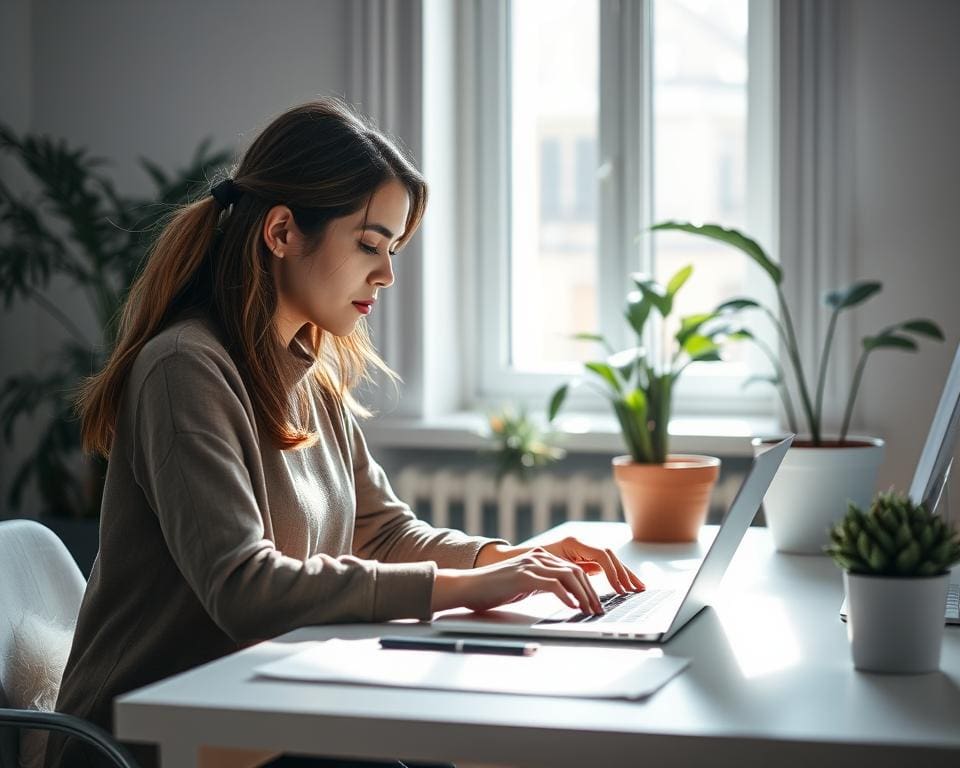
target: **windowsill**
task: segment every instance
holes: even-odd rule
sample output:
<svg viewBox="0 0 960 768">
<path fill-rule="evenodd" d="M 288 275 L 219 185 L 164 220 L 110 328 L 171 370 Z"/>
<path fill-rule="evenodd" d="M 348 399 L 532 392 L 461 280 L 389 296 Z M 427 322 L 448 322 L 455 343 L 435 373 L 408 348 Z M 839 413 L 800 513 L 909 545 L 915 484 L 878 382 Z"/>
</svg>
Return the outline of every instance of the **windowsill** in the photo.
<svg viewBox="0 0 960 768">
<path fill-rule="evenodd" d="M 484 432 L 486 425 L 484 417 L 476 412 L 460 412 L 427 421 L 386 417 L 381 417 L 365 422 L 364 432 L 371 445 L 381 448 L 472 450 L 490 446 Z M 781 433 L 775 419 L 754 417 L 677 417 L 670 422 L 671 451 L 675 453 L 697 453 L 733 457 L 752 455 L 751 439 L 755 436 Z M 558 419 L 559 444 L 570 452 L 615 454 L 624 453 L 625 449 L 619 429 L 613 417 L 596 414 L 569 414 Z"/>
</svg>

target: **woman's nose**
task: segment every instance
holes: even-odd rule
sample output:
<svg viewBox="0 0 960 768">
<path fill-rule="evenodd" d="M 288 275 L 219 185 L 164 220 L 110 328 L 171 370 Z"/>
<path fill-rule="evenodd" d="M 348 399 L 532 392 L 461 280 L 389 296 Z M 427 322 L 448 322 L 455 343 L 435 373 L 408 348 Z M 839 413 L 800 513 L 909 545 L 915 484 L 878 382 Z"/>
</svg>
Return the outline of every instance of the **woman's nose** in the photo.
<svg viewBox="0 0 960 768">
<path fill-rule="evenodd" d="M 395 278 L 392 263 L 392 258 L 388 255 L 380 266 L 376 270 L 371 273 L 369 281 L 371 284 L 386 288 L 392 285 Z"/>
</svg>

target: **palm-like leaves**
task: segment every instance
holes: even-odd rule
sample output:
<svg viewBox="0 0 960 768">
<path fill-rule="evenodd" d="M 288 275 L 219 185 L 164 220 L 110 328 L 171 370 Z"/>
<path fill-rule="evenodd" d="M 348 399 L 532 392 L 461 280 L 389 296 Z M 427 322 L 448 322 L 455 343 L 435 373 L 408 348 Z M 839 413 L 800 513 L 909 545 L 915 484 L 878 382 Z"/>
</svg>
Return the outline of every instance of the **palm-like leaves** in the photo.
<svg viewBox="0 0 960 768">
<path fill-rule="evenodd" d="M 600 343 L 610 355 L 604 360 L 585 363 L 586 372 L 590 375 L 585 381 L 608 399 L 621 428 L 624 439 L 634 460 L 641 463 L 664 463 L 668 453 L 668 429 L 671 410 L 673 385 L 686 367 L 692 362 L 720 361 L 720 341 L 746 339 L 746 332 L 718 322 L 723 311 L 684 317 L 675 338 L 677 343 L 670 361 L 661 368 L 648 359 L 642 346 L 616 352 L 602 335 L 585 333 L 578 334 L 573 338 Z M 681 268 L 664 286 L 638 272 L 630 277 L 636 288 L 628 293 L 624 316 L 640 342 L 654 310 L 664 319 L 672 312 L 676 294 L 692 275 L 692 266 Z M 552 394 L 548 408 L 548 420 L 553 421 L 565 401 L 570 385 L 565 383 Z"/>
<path fill-rule="evenodd" d="M 100 172 L 105 161 L 48 136 L 21 136 L 0 123 L 0 150 L 16 157 L 36 182 L 36 192 L 18 197 L 0 180 L 0 296 L 6 309 L 19 300 L 33 300 L 62 325 L 70 336 L 47 370 L 11 375 L 0 389 L 0 430 L 9 445 L 19 419 L 35 413 L 52 413 L 40 434 L 36 449 L 15 472 L 8 500 L 11 509 L 19 509 L 27 485 L 34 480 L 41 493 L 45 513 L 96 517 L 102 492 L 103 461 L 94 458 L 84 467 L 79 458 L 79 423 L 73 415 L 71 401 L 80 380 L 101 368 L 114 342 L 115 318 L 164 216 L 174 207 L 198 196 L 215 170 L 232 160 L 229 151 L 210 152 L 210 139 L 203 141 L 186 167 L 170 174 L 143 157 L 140 162 L 157 188 L 151 198 L 124 197 L 117 192 L 111 180 Z M 96 315 L 101 338 L 89 339 L 45 294 L 53 275 L 65 276 L 84 292 Z"/>
<path fill-rule="evenodd" d="M 679 231 L 701 236 L 736 248 L 761 267 L 775 285 L 779 304 L 779 316 L 770 309 L 749 298 L 737 298 L 723 303 L 717 308 L 717 313 L 732 313 L 753 309 L 763 311 L 775 327 L 784 345 L 814 445 L 822 444 L 822 408 L 824 387 L 834 333 L 840 313 L 858 306 L 880 292 L 883 284 L 872 281 L 859 281 L 844 289 L 829 292 L 824 298 L 824 304 L 832 310 L 816 375 L 816 391 L 813 397 L 804 372 L 792 319 L 782 288 L 783 271 L 753 239 L 738 231 L 713 224 L 698 225 L 687 222 L 665 221 L 650 227 L 654 231 Z M 854 404 L 868 356 L 877 349 L 892 348 L 914 351 L 918 348 L 916 342 L 906 334 L 940 340 L 945 338 L 937 323 L 925 318 L 906 321 L 882 330 L 876 335 L 862 339 L 862 351 L 850 389 L 839 439 L 845 441 Z M 756 337 L 750 337 L 770 359 L 775 375 L 761 379 L 754 377 L 749 382 L 765 379 L 779 388 L 792 432 L 798 432 L 798 426 L 787 386 L 785 372 L 774 352 Z"/>
</svg>

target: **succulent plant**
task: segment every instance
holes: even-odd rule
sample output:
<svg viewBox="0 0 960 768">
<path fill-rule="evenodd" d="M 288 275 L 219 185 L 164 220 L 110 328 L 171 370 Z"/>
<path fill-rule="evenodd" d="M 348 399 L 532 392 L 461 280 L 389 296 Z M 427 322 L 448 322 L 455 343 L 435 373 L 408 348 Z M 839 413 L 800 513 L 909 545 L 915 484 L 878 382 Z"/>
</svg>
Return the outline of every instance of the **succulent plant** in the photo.
<svg viewBox="0 0 960 768">
<path fill-rule="evenodd" d="M 906 495 L 892 491 L 877 494 L 866 513 L 851 501 L 846 516 L 831 529 L 830 544 L 823 549 L 844 569 L 854 574 L 901 577 L 929 577 L 945 573 L 960 560 L 960 534 L 941 517 L 933 514 L 922 504 L 914 505 Z"/>
</svg>

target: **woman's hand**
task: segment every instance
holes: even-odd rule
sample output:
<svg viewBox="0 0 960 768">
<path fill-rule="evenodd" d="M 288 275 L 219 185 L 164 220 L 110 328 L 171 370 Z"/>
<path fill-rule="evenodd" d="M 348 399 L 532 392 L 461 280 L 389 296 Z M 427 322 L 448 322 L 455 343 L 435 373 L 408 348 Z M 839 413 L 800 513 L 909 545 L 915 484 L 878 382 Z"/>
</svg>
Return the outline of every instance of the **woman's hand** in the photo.
<svg viewBox="0 0 960 768">
<path fill-rule="evenodd" d="M 594 547 L 586 544 L 571 536 L 545 546 L 542 548 L 561 558 L 579 564 L 588 574 L 603 572 L 614 590 L 621 594 L 631 591 L 645 591 L 645 585 L 630 569 L 625 566 L 611 549 Z"/>
<path fill-rule="evenodd" d="M 628 568 L 623 564 L 612 550 L 590 546 L 573 537 L 567 537 L 556 542 L 537 548 L 513 547 L 501 544 L 488 544 L 480 550 L 476 561 L 477 567 L 497 562 L 529 552 L 540 550 L 546 551 L 564 560 L 575 563 L 589 574 L 604 573 L 612 588 L 620 594 L 630 591 L 643 591 L 645 587 L 642 581 Z"/>
<path fill-rule="evenodd" d="M 579 608 L 583 613 L 596 614 L 603 612 L 600 601 L 583 568 L 542 548 L 532 548 L 522 554 L 468 570 L 454 569 L 439 569 L 435 578 L 431 609 L 437 611 L 457 607 L 465 607 L 478 612 L 517 601 L 537 592 L 551 592 L 570 608 Z"/>
</svg>

